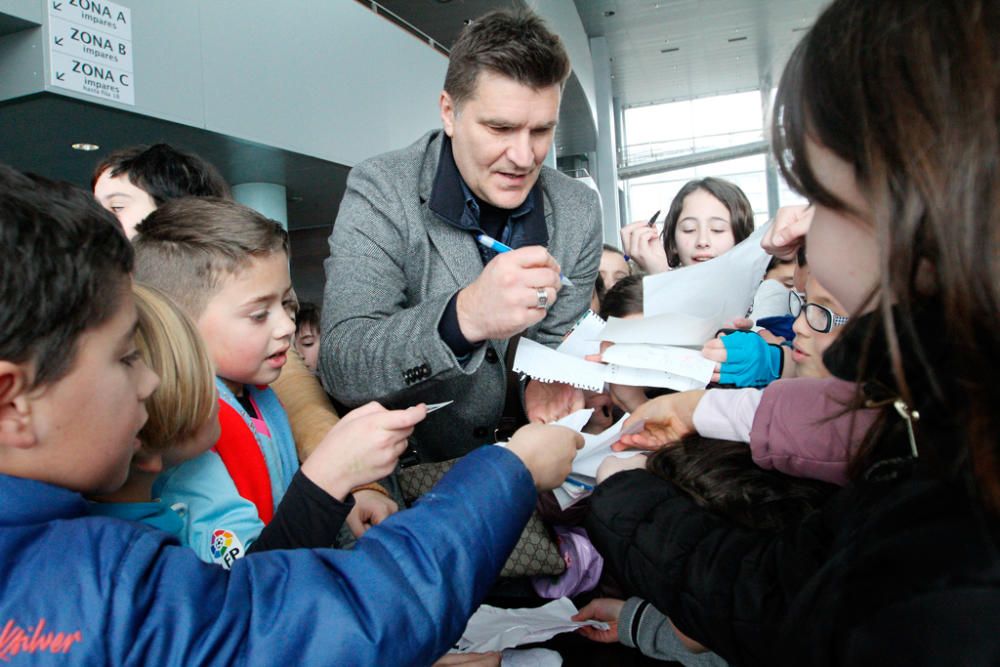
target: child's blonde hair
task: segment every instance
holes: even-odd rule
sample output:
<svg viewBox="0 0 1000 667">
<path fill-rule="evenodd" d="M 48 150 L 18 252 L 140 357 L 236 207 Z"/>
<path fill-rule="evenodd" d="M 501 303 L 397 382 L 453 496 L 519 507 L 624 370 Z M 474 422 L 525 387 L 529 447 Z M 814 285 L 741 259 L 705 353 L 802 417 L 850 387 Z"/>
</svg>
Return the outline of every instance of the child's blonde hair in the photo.
<svg viewBox="0 0 1000 667">
<path fill-rule="evenodd" d="M 149 418 L 138 436 L 144 447 L 153 451 L 161 451 L 181 442 L 195 434 L 211 415 L 217 398 L 214 382 L 214 369 L 195 324 L 171 298 L 159 289 L 135 282 L 133 288 L 138 314 L 136 345 L 146 363 L 161 379 L 160 386 L 145 403 Z"/>
</svg>

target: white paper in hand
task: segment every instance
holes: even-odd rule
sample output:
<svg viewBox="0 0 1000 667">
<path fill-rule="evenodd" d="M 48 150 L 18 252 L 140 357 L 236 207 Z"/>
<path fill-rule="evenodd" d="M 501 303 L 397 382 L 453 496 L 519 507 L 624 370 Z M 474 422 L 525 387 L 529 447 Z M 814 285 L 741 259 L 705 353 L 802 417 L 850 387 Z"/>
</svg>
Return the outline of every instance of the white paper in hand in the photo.
<svg viewBox="0 0 1000 667">
<path fill-rule="evenodd" d="M 605 321 L 589 309 L 586 314 L 578 321 L 569 334 L 556 349 L 557 352 L 576 357 L 582 358 L 588 355 L 600 353 L 600 334 L 605 326 Z"/>
<path fill-rule="evenodd" d="M 710 381 L 716 363 L 704 357 L 699 350 L 671 346 L 639 344 L 616 344 L 606 349 L 601 358 L 607 363 L 627 367 L 662 371 L 695 379 L 704 387 Z"/>
<path fill-rule="evenodd" d="M 544 382 L 562 382 L 583 389 L 598 392 L 604 389 L 604 365 L 558 352 L 527 338 L 520 338 L 513 365 L 514 371 L 526 374 L 535 379 Z"/>
<path fill-rule="evenodd" d="M 771 222 L 757 228 L 754 233 L 731 250 L 709 261 L 645 277 L 643 281 L 644 313 L 646 317 L 669 313 L 681 313 L 702 317 L 718 314 L 726 321 L 746 316 L 771 258 L 759 244 Z"/>
<path fill-rule="evenodd" d="M 705 316 L 699 316 L 686 313 L 669 313 L 635 319 L 623 319 L 611 317 L 604 328 L 599 334 L 600 340 L 621 343 L 648 344 L 695 347 L 699 349 L 708 340 L 712 338 L 725 321 L 720 308 Z"/>
<path fill-rule="evenodd" d="M 564 597 L 537 608 L 511 609 L 502 609 L 482 604 L 470 619 L 464 632 L 457 645 L 458 652 L 491 652 L 526 644 L 546 641 L 558 634 L 574 631 L 580 627 L 591 626 L 604 630 L 609 628 L 607 624 L 599 621 L 574 622 L 569 619 L 579 611 L 568 598 Z"/>
</svg>

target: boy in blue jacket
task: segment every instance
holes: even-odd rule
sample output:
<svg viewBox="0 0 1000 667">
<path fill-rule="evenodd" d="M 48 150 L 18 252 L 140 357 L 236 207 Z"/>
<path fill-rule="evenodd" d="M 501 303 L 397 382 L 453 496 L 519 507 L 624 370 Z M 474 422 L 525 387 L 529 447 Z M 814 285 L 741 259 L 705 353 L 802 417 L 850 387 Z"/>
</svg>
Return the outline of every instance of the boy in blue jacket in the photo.
<svg viewBox="0 0 1000 667">
<path fill-rule="evenodd" d="M 89 515 L 82 495 L 112 492 L 124 482 L 147 414 L 143 402 L 156 388 L 159 378 L 145 367 L 133 344 L 136 316 L 131 290 L 132 249 L 116 224 L 86 193 L 0 167 L 0 303 L 0 566 L 4 573 L 0 603 L 0 661 L 25 653 L 42 662 L 58 653 L 60 664 L 429 664 L 451 646 L 494 579 L 535 504 L 535 488 L 552 488 L 564 479 L 579 441 L 575 433 L 555 427 L 533 426 L 520 430 L 507 448 L 485 447 L 468 455 L 421 503 L 369 530 L 351 552 L 307 549 L 261 553 L 236 562 L 230 571 L 203 562 L 169 535 L 139 524 Z"/>
</svg>

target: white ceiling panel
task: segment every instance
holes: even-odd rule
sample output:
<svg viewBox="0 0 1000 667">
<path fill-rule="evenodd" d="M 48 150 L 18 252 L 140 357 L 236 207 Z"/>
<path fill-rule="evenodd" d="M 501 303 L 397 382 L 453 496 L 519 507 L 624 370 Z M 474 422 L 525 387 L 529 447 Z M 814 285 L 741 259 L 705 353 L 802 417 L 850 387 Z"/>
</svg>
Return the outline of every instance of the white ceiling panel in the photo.
<svg viewBox="0 0 1000 667">
<path fill-rule="evenodd" d="M 825 0 L 574 0 L 588 35 L 606 37 L 612 58 L 613 90 L 624 107 L 637 106 L 756 89 L 762 78 L 770 74 L 775 84 L 791 50 L 825 4 Z"/>
</svg>

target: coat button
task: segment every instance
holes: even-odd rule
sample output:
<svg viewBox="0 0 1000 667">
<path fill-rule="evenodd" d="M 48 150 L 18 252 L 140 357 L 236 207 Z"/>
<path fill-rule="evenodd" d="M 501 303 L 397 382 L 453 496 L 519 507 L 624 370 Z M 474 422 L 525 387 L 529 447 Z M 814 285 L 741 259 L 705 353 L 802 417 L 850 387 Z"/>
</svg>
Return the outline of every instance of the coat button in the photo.
<svg viewBox="0 0 1000 667">
<path fill-rule="evenodd" d="M 490 363 L 498 363 L 498 356 L 495 350 L 491 347 L 486 350 L 485 357 L 486 361 Z"/>
<path fill-rule="evenodd" d="M 478 426 L 473 429 L 473 436 L 479 438 L 487 436 L 489 432 L 488 428 L 484 426 Z"/>
</svg>

